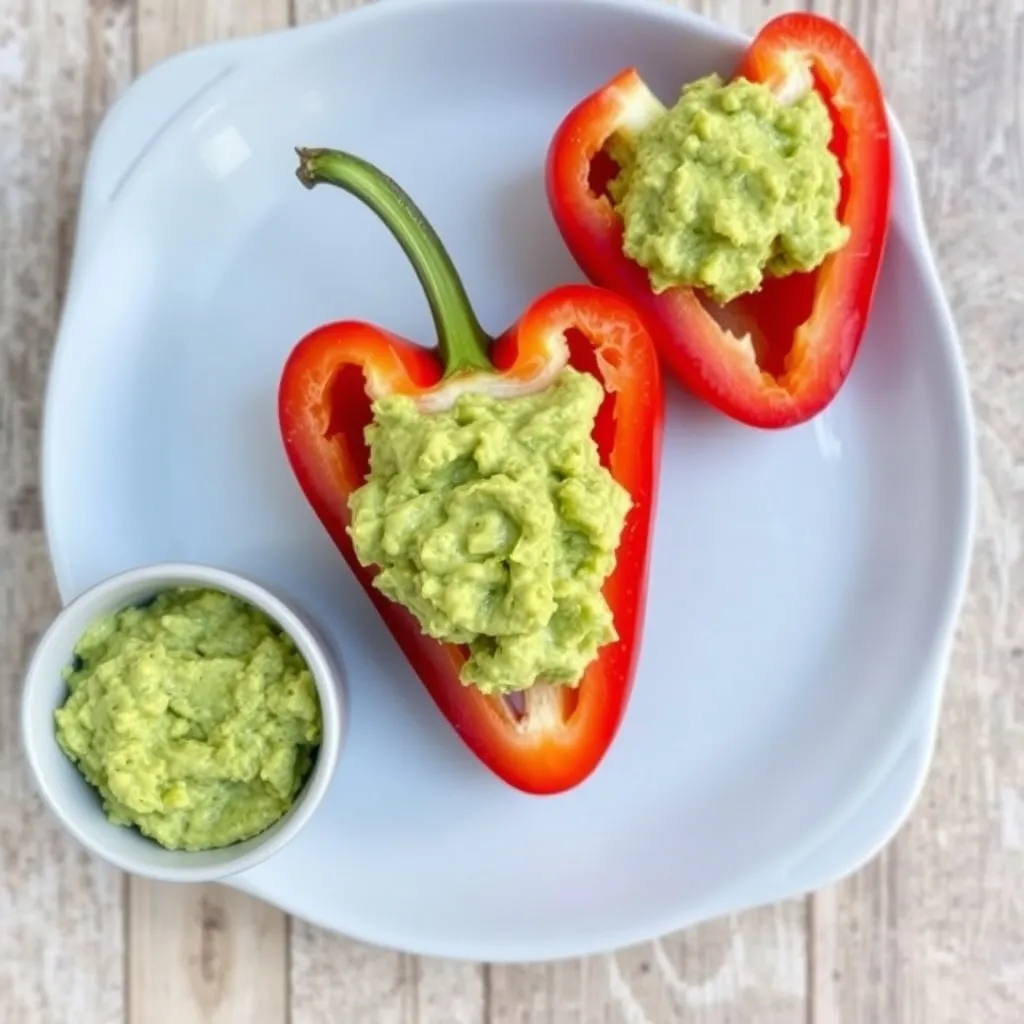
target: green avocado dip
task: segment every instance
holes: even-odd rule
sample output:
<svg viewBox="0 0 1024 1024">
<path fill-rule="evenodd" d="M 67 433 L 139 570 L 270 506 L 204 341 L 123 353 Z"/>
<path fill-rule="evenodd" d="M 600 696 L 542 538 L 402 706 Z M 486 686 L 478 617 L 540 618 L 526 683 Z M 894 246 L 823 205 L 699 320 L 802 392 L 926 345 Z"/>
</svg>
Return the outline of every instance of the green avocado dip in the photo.
<svg viewBox="0 0 1024 1024">
<path fill-rule="evenodd" d="M 645 268 L 655 293 L 676 285 L 703 289 L 715 302 L 723 303 L 759 288 L 765 273 L 777 276 L 813 270 L 848 241 L 849 231 L 837 219 L 842 167 L 829 148 L 832 129 L 828 108 L 813 88 L 794 103 L 782 103 L 767 86 L 739 78 L 724 84 L 719 75 L 710 75 L 685 86 L 677 103 L 632 137 L 615 138 L 610 150 L 621 170 L 609 184 L 609 194 L 624 223 L 623 252 Z"/>
<path fill-rule="evenodd" d="M 232 595 L 211 589 L 180 588 L 162 592 L 150 603 L 101 618 L 89 627 L 75 648 L 75 663 L 65 671 L 70 696 L 55 713 L 57 742 L 99 794 L 111 823 L 135 827 L 168 849 L 196 851 L 221 847 L 257 835 L 288 811 L 311 768 L 321 736 L 321 711 L 312 675 L 293 642 L 264 613 Z"/>
<path fill-rule="evenodd" d="M 539 681 L 576 685 L 601 646 L 617 639 L 610 610 L 601 589 L 615 564 L 615 553 L 632 499 L 601 464 L 591 433 L 604 393 L 595 378 L 566 367 L 548 389 L 530 395 L 497 399 L 481 394 L 463 393 L 446 412 L 421 413 L 410 398 L 395 395 L 376 401 L 366 435 L 371 457 L 369 480 L 350 496 L 350 533 L 359 562 L 380 567 L 373 584 L 385 595 L 410 610 L 428 636 L 469 647 L 469 657 L 461 669 L 461 681 L 488 693 L 522 690 Z"/>
</svg>

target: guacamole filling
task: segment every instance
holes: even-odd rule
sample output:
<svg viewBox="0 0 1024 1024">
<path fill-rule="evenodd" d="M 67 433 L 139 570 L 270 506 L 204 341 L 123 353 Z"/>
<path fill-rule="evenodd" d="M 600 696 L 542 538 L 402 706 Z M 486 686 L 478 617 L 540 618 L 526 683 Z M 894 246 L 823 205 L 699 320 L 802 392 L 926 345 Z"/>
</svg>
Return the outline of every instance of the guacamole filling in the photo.
<svg viewBox="0 0 1024 1024">
<path fill-rule="evenodd" d="M 677 103 L 632 137 L 615 138 L 609 150 L 621 169 L 609 184 L 609 194 L 624 223 L 623 251 L 647 270 L 652 289 L 658 293 L 677 285 L 701 289 L 721 305 L 743 294 L 758 290 L 765 274 L 780 276 L 813 270 L 848 241 L 849 231 L 837 218 L 842 168 L 828 146 L 833 132 L 828 108 L 813 88 L 794 103 L 782 103 L 767 86 L 740 78 L 724 83 L 718 75 L 710 75 L 685 86 Z"/>
<path fill-rule="evenodd" d="M 75 663 L 64 672 L 70 694 L 55 714 L 57 742 L 101 797 L 106 815 L 116 825 L 134 826 L 166 848 L 178 850 L 204 850 L 222 847 L 261 833 L 288 810 L 310 771 L 321 736 L 321 710 L 311 673 L 294 644 L 265 614 L 231 595 L 212 590 L 183 588 L 165 591 L 144 607 L 131 607 L 97 620 L 84 634 L 75 648 Z"/>
<path fill-rule="evenodd" d="M 601 589 L 614 566 L 618 542 L 632 500 L 602 465 L 591 432 L 605 393 L 594 377 L 566 368 L 549 388 L 531 395 L 502 399 L 464 392 L 448 411 L 423 414 L 408 397 L 392 396 L 374 402 L 372 423 L 366 429 L 371 471 L 366 483 L 350 496 L 350 532 L 359 562 L 380 567 L 373 585 L 414 614 L 424 633 L 439 640 L 468 647 L 469 655 L 461 670 L 461 680 L 488 693 L 522 690 L 539 681 L 576 685 L 601 646 L 617 639 L 612 615 Z"/>
</svg>

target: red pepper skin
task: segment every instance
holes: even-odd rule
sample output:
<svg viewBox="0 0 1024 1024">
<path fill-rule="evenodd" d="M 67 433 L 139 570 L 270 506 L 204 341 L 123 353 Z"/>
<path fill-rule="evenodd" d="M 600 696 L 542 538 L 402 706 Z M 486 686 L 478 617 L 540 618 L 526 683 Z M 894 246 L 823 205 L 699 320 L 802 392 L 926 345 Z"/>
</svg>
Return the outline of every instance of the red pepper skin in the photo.
<svg viewBox="0 0 1024 1024">
<path fill-rule="evenodd" d="M 459 682 L 458 671 L 465 658 L 462 648 L 424 636 L 412 615 L 371 586 L 375 571 L 357 562 L 349 534 L 348 495 L 364 482 L 369 461 L 362 431 L 371 417 L 366 385 L 369 374 L 375 394 L 420 394 L 440 382 L 444 370 L 437 353 L 362 322 L 336 322 L 313 331 L 295 346 L 285 364 L 279 387 L 278 412 L 284 447 L 302 491 L 441 712 L 480 760 L 511 786 L 531 794 L 553 794 L 578 785 L 597 767 L 616 734 L 629 697 L 641 639 L 647 584 L 650 533 L 655 507 L 663 418 L 663 393 L 657 354 L 645 328 L 631 307 L 618 295 L 583 284 L 554 289 L 534 302 L 514 326 L 492 344 L 488 356 L 499 374 L 531 379 L 560 340 L 569 346 L 570 364 L 599 378 L 608 395 L 595 423 L 595 437 L 605 465 L 632 498 L 614 569 L 604 588 L 620 639 L 602 648 L 577 688 L 537 686 L 525 692 L 526 713 L 518 721 L 506 702 Z"/>
<path fill-rule="evenodd" d="M 866 325 L 886 243 L 890 201 L 891 149 L 883 95 L 871 63 L 852 37 L 833 21 L 808 13 L 789 13 L 769 21 L 752 41 L 736 74 L 769 85 L 782 83 L 796 66 L 810 69 L 816 89 L 828 105 L 834 128 L 831 146 L 843 170 L 838 216 L 851 231 L 848 243 L 813 272 L 780 278 L 766 277 L 760 291 L 717 308 L 690 288 L 676 287 L 655 295 L 644 269 L 622 250 L 623 223 L 602 188 L 592 185 L 596 158 L 612 163 L 601 148 L 650 94 L 636 69 L 629 67 L 577 105 L 555 131 L 546 159 L 546 190 L 551 213 L 573 258 L 592 282 L 623 294 L 643 317 L 668 368 L 691 392 L 734 419 L 759 428 L 782 428 L 805 422 L 829 406 L 848 376 Z M 749 331 L 753 348 L 736 339 Z"/>
</svg>

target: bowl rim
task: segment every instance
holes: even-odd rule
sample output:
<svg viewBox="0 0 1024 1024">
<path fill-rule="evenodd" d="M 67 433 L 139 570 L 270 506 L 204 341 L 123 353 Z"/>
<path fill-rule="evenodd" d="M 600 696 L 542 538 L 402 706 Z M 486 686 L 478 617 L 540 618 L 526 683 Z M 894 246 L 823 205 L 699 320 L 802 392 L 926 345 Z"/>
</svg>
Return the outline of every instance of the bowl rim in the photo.
<svg viewBox="0 0 1024 1024">
<path fill-rule="evenodd" d="M 111 574 L 76 595 L 61 608 L 40 636 L 22 672 L 20 703 L 21 744 L 37 791 L 65 831 L 90 852 L 127 873 L 168 882 L 213 882 L 252 868 L 276 854 L 302 831 L 321 803 L 329 787 L 343 746 L 348 718 L 344 671 L 340 656 L 330 646 L 306 611 L 297 609 L 294 602 L 252 576 L 203 562 L 172 561 L 149 563 Z M 268 615 L 294 642 L 311 672 L 321 710 L 322 732 L 315 762 L 289 809 L 264 831 L 237 844 L 240 853 L 230 855 L 231 846 L 204 851 L 168 850 L 146 835 L 144 840 L 183 860 L 182 865 L 155 866 L 111 849 L 111 844 L 99 841 L 80 825 L 78 810 L 69 809 L 68 802 L 56 796 L 38 750 L 44 734 L 32 697 L 34 688 L 42 685 L 41 664 L 70 615 L 102 605 L 111 592 L 151 581 L 155 594 L 178 586 L 199 586 L 231 594 Z M 191 854 L 220 853 L 224 858 L 212 866 L 188 864 Z M 131 605 L 130 599 L 108 610 L 85 615 L 90 620 Z M 99 808 L 104 824 L 101 834 L 117 828 Z"/>
</svg>

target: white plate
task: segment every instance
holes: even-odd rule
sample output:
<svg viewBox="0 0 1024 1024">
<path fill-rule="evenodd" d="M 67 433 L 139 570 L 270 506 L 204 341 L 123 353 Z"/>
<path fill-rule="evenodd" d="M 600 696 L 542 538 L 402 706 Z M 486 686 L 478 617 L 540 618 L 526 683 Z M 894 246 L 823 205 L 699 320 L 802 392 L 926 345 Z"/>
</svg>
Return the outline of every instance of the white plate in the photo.
<svg viewBox="0 0 1024 1024">
<path fill-rule="evenodd" d="M 83 229 L 47 398 L 43 471 L 48 540 L 65 599 L 112 571 L 159 559 L 205 560 L 260 575 L 301 595 L 338 642 L 350 676 L 351 736 L 329 796 L 299 842 L 237 883 L 304 917 L 366 940 L 417 952 L 495 960 L 538 959 L 604 950 L 820 884 L 855 867 L 897 828 L 916 794 L 928 759 L 948 648 L 966 573 L 973 512 L 973 452 L 966 384 L 954 334 L 922 231 L 906 145 L 898 131 L 892 239 L 869 332 L 843 395 L 812 425 L 773 435 L 735 425 L 671 389 L 646 638 L 633 698 L 617 741 L 595 776 L 559 798 L 531 799 L 506 788 L 475 761 L 434 709 L 297 491 L 282 453 L 273 411 L 277 376 L 293 341 L 319 322 L 357 315 L 425 340 L 431 327 L 413 277 L 389 237 L 355 201 L 335 190 L 304 191 L 293 178 L 295 145 L 342 145 L 378 162 L 411 191 L 446 239 L 486 325 L 502 328 L 538 290 L 580 276 L 562 247 L 544 204 L 540 166 L 551 130 L 575 100 L 630 62 L 667 98 L 685 78 L 732 67 L 743 40 L 707 22 L 660 5 L 559 0 L 391 0 L 311 29 L 188 56 L 137 84 L 101 134 L 86 183 Z"/>
</svg>

